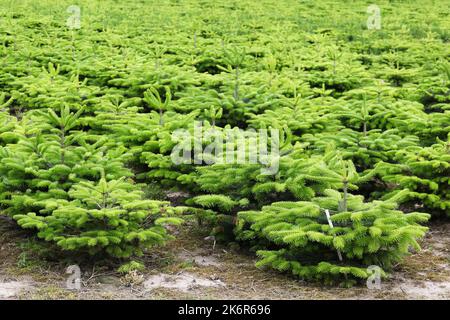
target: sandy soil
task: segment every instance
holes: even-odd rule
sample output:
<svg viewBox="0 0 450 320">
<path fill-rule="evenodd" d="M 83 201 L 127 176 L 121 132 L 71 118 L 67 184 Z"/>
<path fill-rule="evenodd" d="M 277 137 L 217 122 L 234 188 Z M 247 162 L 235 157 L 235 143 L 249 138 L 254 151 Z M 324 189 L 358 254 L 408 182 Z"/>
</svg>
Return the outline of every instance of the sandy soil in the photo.
<svg viewBox="0 0 450 320">
<path fill-rule="evenodd" d="M 422 243 L 422 251 L 407 258 L 402 264 L 397 266 L 389 279 L 381 282 L 381 289 L 369 289 L 364 286 L 350 288 L 326 287 L 297 280 L 291 276 L 269 271 L 258 270 L 254 265 L 255 259 L 254 255 L 246 251 L 217 245 L 213 250 L 212 242 L 203 240 L 205 236 L 194 231 L 179 233 L 176 239 L 164 248 L 158 248 L 143 258 L 146 268 L 145 272 L 134 272 L 124 276 L 117 273 L 113 269 L 99 266 L 94 263 L 81 265 L 82 283 L 81 290 L 68 290 L 66 284 L 68 275 L 64 272 L 69 262 L 45 262 L 32 256 L 22 244 L 26 242 L 27 234 L 17 230 L 13 223 L 4 218 L 0 218 L 0 299 L 225 299 L 229 300 L 234 299 L 450 299 L 450 223 L 432 224 L 428 234 Z"/>
</svg>

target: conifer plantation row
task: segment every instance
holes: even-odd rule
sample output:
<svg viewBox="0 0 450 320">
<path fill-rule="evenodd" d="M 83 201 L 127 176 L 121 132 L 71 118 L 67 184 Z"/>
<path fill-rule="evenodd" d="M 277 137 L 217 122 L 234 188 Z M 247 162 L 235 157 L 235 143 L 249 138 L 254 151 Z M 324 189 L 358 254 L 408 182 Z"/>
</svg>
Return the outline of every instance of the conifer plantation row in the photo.
<svg viewBox="0 0 450 320">
<path fill-rule="evenodd" d="M 447 221 L 450 215 L 450 10 L 447 1 L 379 1 L 382 28 L 368 29 L 368 2 L 358 1 L 239 0 L 222 2 L 210 0 L 112 1 L 4 1 L 0 6 L 0 213 L 17 221 L 17 228 L 28 229 L 35 240 L 73 256 L 85 255 L 136 263 L 142 254 L 173 239 L 175 229 L 196 226 L 224 245 L 232 242 L 259 257 L 256 267 L 274 269 L 311 281 L 351 285 L 369 278 L 369 266 L 380 266 L 384 277 L 407 255 L 418 251 L 430 220 Z M 174 163 L 172 154 L 182 138 L 194 133 L 198 124 L 227 140 L 229 132 L 280 131 L 276 173 L 264 174 L 271 160 L 252 163 L 207 163 L 205 147 L 215 143 L 214 136 L 187 140 L 188 147 L 201 146 L 200 153 L 190 155 L 193 161 Z M 249 152 L 257 148 L 250 143 L 245 147 Z M 234 140 L 232 151 L 242 144 Z M 219 150 L 221 156 L 231 150 Z"/>
</svg>

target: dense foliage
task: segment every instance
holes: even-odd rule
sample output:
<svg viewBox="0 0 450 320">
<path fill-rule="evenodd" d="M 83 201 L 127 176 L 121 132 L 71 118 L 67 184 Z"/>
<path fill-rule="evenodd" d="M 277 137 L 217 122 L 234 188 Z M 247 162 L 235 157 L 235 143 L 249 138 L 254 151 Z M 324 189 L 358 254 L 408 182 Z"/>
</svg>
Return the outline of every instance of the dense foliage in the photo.
<svg viewBox="0 0 450 320">
<path fill-rule="evenodd" d="M 142 254 L 148 247 L 161 244 L 172 237 L 166 224 L 180 224 L 184 217 L 193 217 L 219 240 L 236 241 L 257 251 L 260 265 L 291 272 L 302 278 L 335 281 L 368 278 L 367 266 L 377 265 L 387 271 L 413 249 L 419 250 L 418 241 L 425 233 L 428 218 L 445 219 L 450 216 L 450 12 L 447 1 L 406 2 L 381 0 L 382 28 L 376 31 L 367 29 L 367 2 L 354 0 L 350 6 L 336 1 L 250 0 L 228 2 L 181 0 L 143 1 L 77 1 L 82 11 L 67 10 L 71 1 L 5 1 L 0 7 L 0 206 L 2 213 L 13 217 L 21 227 L 36 230 L 39 237 L 64 249 L 123 258 Z M 249 152 L 256 152 L 256 133 L 263 129 L 280 131 L 277 155 L 269 154 L 251 163 L 220 163 L 216 160 L 242 147 Z M 185 191 L 188 199 L 183 203 L 148 198 L 151 190 Z M 217 141 L 230 141 L 229 134 L 243 132 L 252 143 L 234 140 L 224 149 Z M 195 150 L 181 163 L 174 162 L 174 152 L 179 153 L 181 146 Z M 194 135 L 199 124 L 208 135 L 199 138 Z M 216 148 L 215 158 L 207 154 L 208 148 Z M 73 21 L 79 18 L 80 26 L 74 29 Z"/>
</svg>

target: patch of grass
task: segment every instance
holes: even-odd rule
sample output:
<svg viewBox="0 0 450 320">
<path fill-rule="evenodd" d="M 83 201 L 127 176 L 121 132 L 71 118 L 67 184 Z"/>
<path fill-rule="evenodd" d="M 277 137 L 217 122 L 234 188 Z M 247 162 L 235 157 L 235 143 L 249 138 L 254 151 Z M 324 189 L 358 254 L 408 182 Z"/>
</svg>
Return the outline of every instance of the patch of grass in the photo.
<svg viewBox="0 0 450 320">
<path fill-rule="evenodd" d="M 39 289 L 37 291 L 33 292 L 29 298 L 35 300 L 73 300 L 78 298 L 78 294 L 76 292 L 67 290 L 68 289 L 63 289 L 54 285 L 50 285 Z"/>
<path fill-rule="evenodd" d="M 135 261 L 131 261 L 127 263 L 120 266 L 117 271 L 120 273 L 125 274 L 132 273 L 130 272 L 137 271 L 143 271 L 145 268 L 144 264 L 140 262 Z"/>
<path fill-rule="evenodd" d="M 188 260 L 187 260 L 183 262 L 179 265 L 179 268 L 184 269 L 190 269 L 194 268 L 195 264 L 194 260 L 192 259 Z"/>
<path fill-rule="evenodd" d="M 17 259 L 17 267 L 21 269 L 26 269 L 31 271 L 38 268 L 44 268 L 49 266 L 45 258 L 49 253 L 48 248 L 40 243 L 33 240 L 33 239 L 29 239 L 18 244 L 21 251 Z"/>
</svg>

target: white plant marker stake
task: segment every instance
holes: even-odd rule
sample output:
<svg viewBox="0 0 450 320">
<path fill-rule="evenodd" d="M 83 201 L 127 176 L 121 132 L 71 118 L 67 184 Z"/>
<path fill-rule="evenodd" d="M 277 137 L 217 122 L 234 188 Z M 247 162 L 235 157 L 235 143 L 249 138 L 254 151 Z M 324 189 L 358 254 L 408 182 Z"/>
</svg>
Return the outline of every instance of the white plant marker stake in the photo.
<svg viewBox="0 0 450 320">
<path fill-rule="evenodd" d="M 329 211 L 327 208 L 325 211 L 329 226 L 331 227 L 329 228 L 334 228 L 334 227 L 331 220 Z M 341 253 L 339 249 L 337 249 L 337 252 L 339 260 L 341 261 L 343 260 L 342 257 Z"/>
</svg>

